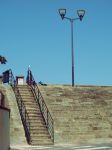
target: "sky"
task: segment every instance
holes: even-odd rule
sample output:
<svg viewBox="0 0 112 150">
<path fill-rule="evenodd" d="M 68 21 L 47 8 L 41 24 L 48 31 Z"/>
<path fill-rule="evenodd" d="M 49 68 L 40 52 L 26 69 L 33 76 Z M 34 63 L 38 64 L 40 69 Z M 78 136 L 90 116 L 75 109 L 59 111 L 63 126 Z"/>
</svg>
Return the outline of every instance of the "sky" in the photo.
<svg viewBox="0 0 112 150">
<path fill-rule="evenodd" d="M 30 65 L 34 77 L 37 82 L 41 81 L 48 84 L 71 84 L 72 80 L 72 76 L 71 51 L 71 28 L 69 20 L 61 20 L 58 11 L 59 8 L 66 8 L 66 17 L 77 17 L 77 9 L 84 9 L 86 12 L 84 17 L 82 21 L 78 20 L 77 19 L 74 23 L 74 76 L 76 85 L 112 85 L 112 68 L 111 70 L 112 62 L 112 0 L 0 0 L 0 55 L 5 56 L 8 61 L 6 65 L 0 65 L 0 73 L 1 73 L 8 69 L 12 69 L 14 76 L 22 75 L 26 78 L 28 66 Z"/>
</svg>

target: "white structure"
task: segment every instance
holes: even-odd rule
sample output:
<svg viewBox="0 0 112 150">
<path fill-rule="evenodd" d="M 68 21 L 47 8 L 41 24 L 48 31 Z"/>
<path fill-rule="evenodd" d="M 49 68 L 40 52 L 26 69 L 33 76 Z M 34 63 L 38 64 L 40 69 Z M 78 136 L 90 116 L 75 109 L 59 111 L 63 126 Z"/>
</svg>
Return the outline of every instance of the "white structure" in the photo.
<svg viewBox="0 0 112 150">
<path fill-rule="evenodd" d="M 24 83 L 24 76 L 16 76 L 16 79 L 17 85 L 23 85 Z"/>
</svg>

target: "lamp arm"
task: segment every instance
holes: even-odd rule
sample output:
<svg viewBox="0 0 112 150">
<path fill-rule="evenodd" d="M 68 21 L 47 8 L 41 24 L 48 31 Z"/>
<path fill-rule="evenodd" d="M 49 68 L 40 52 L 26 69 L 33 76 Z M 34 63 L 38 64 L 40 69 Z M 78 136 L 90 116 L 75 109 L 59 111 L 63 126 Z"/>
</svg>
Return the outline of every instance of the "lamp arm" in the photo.
<svg viewBox="0 0 112 150">
<path fill-rule="evenodd" d="M 66 19 L 70 21 L 71 22 L 76 21 L 74 20 L 79 20 L 81 18 L 77 17 L 79 18 L 74 18 L 64 17 L 64 19 Z"/>
<path fill-rule="evenodd" d="M 68 17 L 64 17 L 64 19 L 71 20 L 72 20 L 72 19 Z"/>
<path fill-rule="evenodd" d="M 74 18 L 72 19 L 73 21 L 81 19 L 78 17 L 78 18 Z"/>
</svg>

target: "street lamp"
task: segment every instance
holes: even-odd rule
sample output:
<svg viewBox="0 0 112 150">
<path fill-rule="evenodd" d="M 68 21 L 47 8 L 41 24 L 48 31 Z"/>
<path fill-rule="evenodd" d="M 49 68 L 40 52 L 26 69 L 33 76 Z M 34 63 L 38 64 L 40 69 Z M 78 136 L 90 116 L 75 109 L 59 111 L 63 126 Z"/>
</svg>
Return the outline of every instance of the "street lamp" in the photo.
<svg viewBox="0 0 112 150">
<path fill-rule="evenodd" d="M 85 14 L 85 10 L 77 10 L 77 13 L 79 17 L 79 18 L 81 22 Z"/>
<path fill-rule="evenodd" d="M 85 10 L 80 9 L 82 10 L 77 10 L 78 18 L 70 18 L 65 16 L 66 14 L 66 9 L 59 9 L 59 13 L 63 21 L 63 19 L 65 19 L 69 20 L 71 24 L 71 47 L 72 61 L 72 86 L 74 86 L 74 51 L 73 38 L 73 24 L 75 20 L 80 20 L 81 22 L 85 14 Z"/>
</svg>

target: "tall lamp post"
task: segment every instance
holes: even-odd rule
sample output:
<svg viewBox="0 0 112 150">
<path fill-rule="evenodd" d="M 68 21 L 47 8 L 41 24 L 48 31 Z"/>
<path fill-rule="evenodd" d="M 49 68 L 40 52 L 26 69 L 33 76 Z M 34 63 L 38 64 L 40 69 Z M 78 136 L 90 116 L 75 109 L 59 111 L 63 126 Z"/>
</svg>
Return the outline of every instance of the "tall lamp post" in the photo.
<svg viewBox="0 0 112 150">
<path fill-rule="evenodd" d="M 81 22 L 85 14 L 85 10 L 77 10 L 78 17 L 76 18 L 70 18 L 65 16 L 66 14 L 66 9 L 59 9 L 59 13 L 63 21 L 63 19 L 65 19 L 69 20 L 71 24 L 71 47 L 72 61 L 72 85 L 74 88 L 74 51 L 73 38 L 73 24 L 75 20 L 80 20 Z"/>
</svg>

